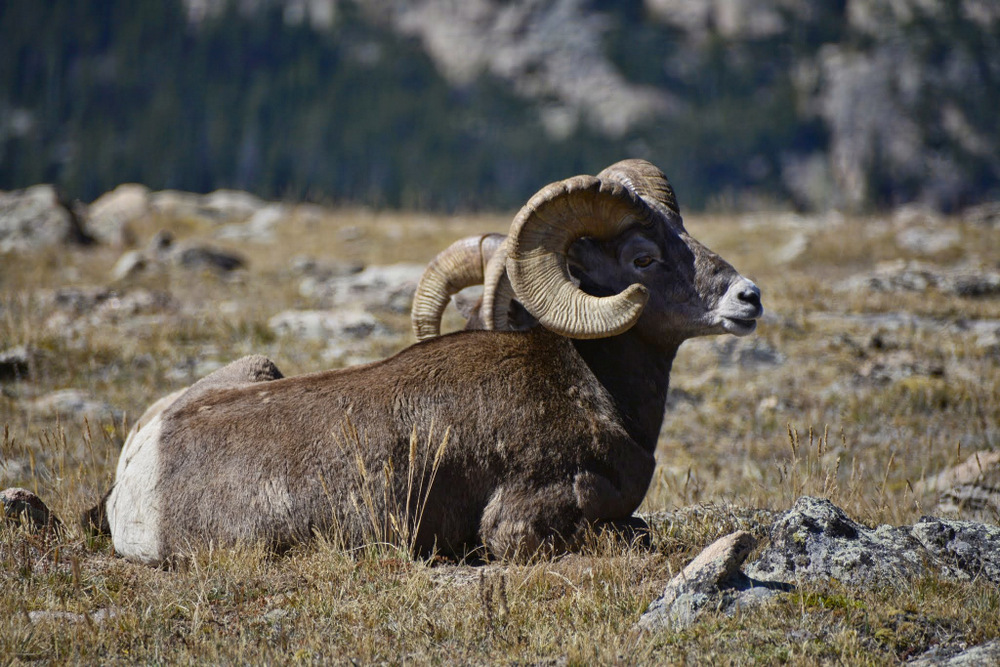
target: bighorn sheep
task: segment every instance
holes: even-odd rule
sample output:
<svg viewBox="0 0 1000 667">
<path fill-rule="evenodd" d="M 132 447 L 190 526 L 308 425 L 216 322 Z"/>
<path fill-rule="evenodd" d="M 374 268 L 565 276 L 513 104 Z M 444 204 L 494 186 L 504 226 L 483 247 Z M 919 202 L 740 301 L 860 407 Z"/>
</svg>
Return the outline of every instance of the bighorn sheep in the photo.
<svg viewBox="0 0 1000 667">
<path fill-rule="evenodd" d="M 209 543 L 265 542 L 281 547 L 322 531 L 337 531 L 349 545 L 363 542 L 373 518 L 406 507 L 396 520 L 412 533 L 415 550 L 462 554 L 481 544 L 497 557 L 531 553 L 541 546 L 571 549 L 589 525 L 628 520 L 645 495 L 654 469 L 654 452 L 663 417 L 671 364 L 681 343 L 690 337 L 721 333 L 750 334 L 762 312 L 758 288 L 685 232 L 671 187 L 661 172 L 646 161 L 630 160 L 613 165 L 596 176 L 579 176 L 545 186 L 518 213 L 505 242 L 502 271 L 518 301 L 540 325 L 525 331 L 465 331 L 424 340 L 381 362 L 285 379 L 265 357 L 247 357 L 217 371 L 150 412 L 124 446 L 114 485 L 105 502 L 115 551 L 133 560 L 152 563 Z M 434 445 L 448 428 L 448 444 L 440 453 L 432 485 L 431 467 L 412 469 L 414 445 L 433 431 Z M 360 469 L 381 486 L 359 503 L 357 484 Z M 463 282 L 488 273 L 481 262 Z M 411 503 L 411 489 L 424 489 L 426 498 Z"/>
</svg>

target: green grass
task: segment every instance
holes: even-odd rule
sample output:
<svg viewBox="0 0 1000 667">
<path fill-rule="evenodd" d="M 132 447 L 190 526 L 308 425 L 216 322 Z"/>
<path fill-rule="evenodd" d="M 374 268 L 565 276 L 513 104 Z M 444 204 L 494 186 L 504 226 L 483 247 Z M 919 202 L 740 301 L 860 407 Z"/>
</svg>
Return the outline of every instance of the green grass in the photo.
<svg viewBox="0 0 1000 667">
<path fill-rule="evenodd" d="M 280 310 L 317 306 L 301 295 L 290 262 L 297 255 L 371 263 L 424 262 L 458 236 L 506 229 L 508 216 L 442 218 L 361 211 L 296 216 L 270 244 L 223 244 L 247 256 L 250 268 L 237 278 L 173 271 L 113 286 L 122 298 L 143 289 L 169 297 L 128 314 L 100 305 L 67 317 L 52 302 L 52 290 L 74 286 L 106 286 L 119 251 L 108 248 L 54 250 L 0 260 L 0 347 L 27 344 L 35 350 L 31 378 L 0 384 L 2 485 L 34 489 L 68 525 L 61 535 L 36 535 L 6 524 L 0 531 L 0 655 L 14 662 L 406 662 L 713 663 L 878 664 L 907 659 L 939 643 L 976 644 L 1000 636 L 1000 592 L 983 584 L 920 578 L 907 587 L 859 590 L 837 582 L 804 585 L 773 605 L 731 617 L 711 614 L 687 630 L 637 636 L 632 625 L 666 582 L 709 542 L 739 527 L 759 531 L 763 515 L 747 509 L 785 510 L 802 494 L 827 496 L 862 523 L 910 523 L 933 508 L 934 497 L 915 494 L 916 483 L 979 451 L 1000 447 L 1000 353 L 945 325 L 961 319 L 1000 319 L 1000 300 L 961 298 L 939 292 L 882 294 L 836 290 L 837 282 L 898 257 L 914 258 L 895 247 L 892 228 L 863 218 L 810 231 L 806 253 L 785 264 L 774 257 L 790 232 L 767 219 L 688 218 L 687 229 L 761 285 L 768 315 L 755 336 L 731 345 L 721 338 L 691 341 L 682 348 L 672 373 L 673 396 L 657 452 L 658 467 L 642 510 L 660 516 L 651 553 L 596 536 L 580 554 L 479 567 L 410 559 L 404 539 L 345 553 L 331 537 L 277 556 L 252 548 L 204 551 L 171 571 L 138 566 L 114 558 L 109 540 L 85 536 L 72 520 L 107 490 L 128 425 L 155 399 L 193 381 L 202 370 L 254 351 L 270 356 L 287 375 L 325 368 L 323 345 L 273 335 L 266 320 Z M 45 414 L 33 407 L 33 400 L 63 387 L 79 389 L 119 410 L 122 418 L 85 420 Z M 947 266 L 971 260 L 995 267 L 1000 261 L 995 232 L 956 224 L 962 235 L 959 247 L 923 260 Z M 882 329 L 839 316 L 905 312 L 942 321 L 941 327 Z M 885 362 L 900 352 L 944 374 L 920 371 L 881 382 L 864 375 L 865 366 Z M 212 233 L 195 221 L 153 220 L 136 232 L 142 244 L 160 227 L 171 227 L 180 238 Z M 398 336 L 367 352 L 379 357 L 411 341 L 405 316 L 377 314 Z M 114 611 L 102 621 L 29 620 L 28 613 L 48 610 L 87 614 Z M 726 363 L 752 344 L 779 353 L 782 363 Z M 148 326 L 136 318 L 161 317 Z"/>
</svg>

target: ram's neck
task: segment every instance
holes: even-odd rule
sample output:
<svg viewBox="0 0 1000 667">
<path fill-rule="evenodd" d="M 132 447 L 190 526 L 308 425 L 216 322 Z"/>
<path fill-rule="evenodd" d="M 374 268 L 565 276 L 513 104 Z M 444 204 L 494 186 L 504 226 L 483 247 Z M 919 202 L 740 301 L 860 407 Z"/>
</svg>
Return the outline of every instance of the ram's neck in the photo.
<svg viewBox="0 0 1000 667">
<path fill-rule="evenodd" d="M 680 344 L 652 345 L 630 331 L 618 336 L 602 339 L 574 341 L 576 348 L 597 378 L 613 397 L 630 436 L 644 448 L 651 452 L 655 450 L 664 415 L 669 384 L 670 370 Z"/>
</svg>

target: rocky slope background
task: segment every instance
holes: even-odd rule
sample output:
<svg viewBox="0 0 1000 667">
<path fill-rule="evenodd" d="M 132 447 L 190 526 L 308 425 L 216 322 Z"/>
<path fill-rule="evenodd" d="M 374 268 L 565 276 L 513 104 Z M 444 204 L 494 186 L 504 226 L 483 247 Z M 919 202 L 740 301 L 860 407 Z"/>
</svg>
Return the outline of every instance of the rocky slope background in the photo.
<svg viewBox="0 0 1000 667">
<path fill-rule="evenodd" d="M 948 213 L 1000 197 L 1000 8 L 989 0 L 934 1 L 636 0 L 597 3 L 590 0 L 173 0 L 161 3 L 86 0 L 73 3 L 5 3 L 0 9 L 0 190 L 55 182 L 68 198 L 89 201 L 122 182 L 200 192 L 237 187 L 262 196 L 453 210 L 518 206 L 541 183 L 597 169 L 624 156 L 646 157 L 672 174 L 686 206 L 864 210 L 914 202 Z"/>
</svg>

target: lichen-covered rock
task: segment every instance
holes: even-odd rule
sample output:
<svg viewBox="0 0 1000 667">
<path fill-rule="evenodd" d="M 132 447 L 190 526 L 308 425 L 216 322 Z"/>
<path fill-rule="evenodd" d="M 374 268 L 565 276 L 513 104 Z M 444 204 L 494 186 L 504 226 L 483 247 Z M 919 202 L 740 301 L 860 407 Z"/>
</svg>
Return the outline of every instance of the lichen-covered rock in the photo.
<svg viewBox="0 0 1000 667">
<path fill-rule="evenodd" d="M 795 582 L 809 579 L 855 581 L 870 579 L 889 581 L 926 572 L 924 559 L 917 555 L 920 551 L 919 543 L 904 532 L 884 526 L 891 534 L 868 529 L 855 522 L 842 510 L 826 499 L 803 497 L 783 516 L 777 520 L 771 528 L 770 543 L 758 560 L 747 569 L 748 575 L 771 581 Z"/>
<path fill-rule="evenodd" d="M 17 487 L 13 487 L 0 491 L 0 505 L 3 511 L 3 517 L 8 521 L 20 521 L 31 528 L 38 530 L 58 527 L 59 521 L 38 496 L 29 490 Z"/>
<path fill-rule="evenodd" d="M 948 646 L 936 647 L 906 664 L 912 667 L 976 667 L 1000 664 L 1000 640 L 995 640 L 969 648 L 954 647 Z"/>
<path fill-rule="evenodd" d="M 810 580 L 823 581 L 834 579 L 857 585 L 874 582 L 884 584 L 930 573 L 960 579 L 981 577 L 1000 584 L 1000 527 L 977 523 L 925 517 L 912 526 L 867 528 L 854 521 L 842 510 L 826 499 L 804 497 L 772 525 L 769 544 L 756 562 L 746 568 L 747 575 L 763 580 L 791 583 Z"/>
<path fill-rule="evenodd" d="M 947 520 L 930 517 L 923 517 L 911 527 L 911 533 L 940 566 L 941 574 L 958 579 L 983 579 L 1000 585 L 1000 527 L 976 522 Z"/>
</svg>

